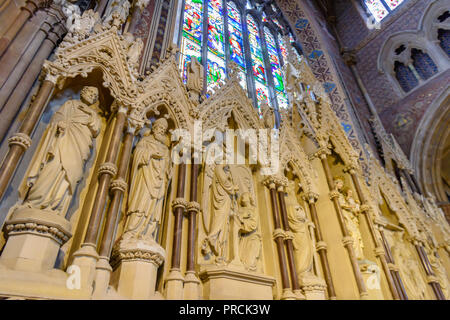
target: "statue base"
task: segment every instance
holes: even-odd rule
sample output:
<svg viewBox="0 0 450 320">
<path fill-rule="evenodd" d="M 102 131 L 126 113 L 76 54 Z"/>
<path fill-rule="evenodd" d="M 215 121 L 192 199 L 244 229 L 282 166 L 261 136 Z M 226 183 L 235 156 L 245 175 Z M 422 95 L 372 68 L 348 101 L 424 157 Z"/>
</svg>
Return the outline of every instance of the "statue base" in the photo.
<svg viewBox="0 0 450 320">
<path fill-rule="evenodd" d="M 114 246 L 112 255 L 111 264 L 113 270 L 112 281 L 112 286 L 116 288 L 118 294 L 127 299 L 156 299 L 155 290 L 158 268 L 164 262 L 166 253 L 162 247 L 154 241 L 150 240 L 126 239 L 120 239 Z"/>
<path fill-rule="evenodd" d="M 367 260 L 359 260 L 358 262 L 361 272 L 364 283 L 366 283 L 367 295 L 361 298 L 364 300 L 385 300 L 381 288 L 381 272 L 379 266 L 375 262 Z"/>
<path fill-rule="evenodd" d="M 4 230 L 7 240 L 0 259 L 0 263 L 9 268 L 15 270 L 35 272 L 45 271 L 53 269 L 60 247 L 71 238 L 71 225 L 66 219 L 52 212 L 25 207 L 19 207 L 13 213 L 10 218 L 5 224 Z"/>
<path fill-rule="evenodd" d="M 203 295 L 204 299 L 215 300 L 273 300 L 273 287 L 275 283 L 275 278 L 261 274 L 248 272 L 244 269 L 227 266 L 206 265 L 202 267 L 199 276 L 203 283 Z"/>
<path fill-rule="evenodd" d="M 326 284 L 324 280 L 318 277 L 313 274 L 306 273 L 299 276 L 300 279 L 301 287 L 304 293 L 306 300 L 326 300 L 326 294 L 327 288 Z"/>
</svg>

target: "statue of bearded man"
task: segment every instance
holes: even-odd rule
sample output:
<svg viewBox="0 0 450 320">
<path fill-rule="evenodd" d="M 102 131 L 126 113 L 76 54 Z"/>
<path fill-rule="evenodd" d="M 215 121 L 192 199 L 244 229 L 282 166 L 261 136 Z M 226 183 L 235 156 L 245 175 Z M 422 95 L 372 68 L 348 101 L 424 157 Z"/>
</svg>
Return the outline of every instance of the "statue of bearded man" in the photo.
<svg viewBox="0 0 450 320">
<path fill-rule="evenodd" d="M 147 240 L 155 240 L 156 231 L 161 219 L 163 208 L 163 202 L 169 175 L 170 165 L 170 156 L 169 149 L 166 144 L 167 137 L 168 123 L 165 118 L 160 118 L 153 123 L 151 132 L 147 136 L 143 137 L 136 147 L 134 154 L 131 176 L 131 184 L 128 201 L 128 219 L 123 238 L 128 239 L 133 238 Z"/>
<path fill-rule="evenodd" d="M 87 86 L 82 89 L 79 100 L 70 100 L 65 102 L 54 115 L 42 139 L 43 142 L 38 150 L 37 156 L 27 178 L 28 189 L 23 205 L 37 209 L 55 212 L 60 215 L 64 216 L 67 210 L 76 187 L 83 175 L 84 164 L 90 155 L 93 142 L 100 132 L 101 122 L 99 114 L 98 101 L 99 94 L 97 88 Z"/>
</svg>

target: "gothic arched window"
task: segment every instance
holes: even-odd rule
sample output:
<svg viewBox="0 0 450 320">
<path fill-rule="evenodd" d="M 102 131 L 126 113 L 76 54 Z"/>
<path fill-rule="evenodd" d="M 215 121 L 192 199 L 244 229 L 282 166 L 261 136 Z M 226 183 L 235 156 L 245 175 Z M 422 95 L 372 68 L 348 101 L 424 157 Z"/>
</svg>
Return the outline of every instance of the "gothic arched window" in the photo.
<svg viewBox="0 0 450 320">
<path fill-rule="evenodd" d="M 363 6 L 365 7 L 369 14 L 371 14 L 375 19 L 378 22 L 382 20 L 386 17 L 393 11 L 401 4 L 406 0 L 362 0 Z"/>
<path fill-rule="evenodd" d="M 437 18 L 439 27 L 438 32 L 438 37 L 439 43 L 441 47 L 446 53 L 450 58 L 450 31 L 448 28 L 448 23 L 450 20 L 450 11 L 447 10 Z"/>
<path fill-rule="evenodd" d="M 288 101 L 285 90 L 282 67 L 286 58 L 286 45 L 284 36 L 288 35 L 289 40 L 296 48 L 295 52 L 300 56 L 297 51 L 299 47 L 296 43 L 290 28 L 273 1 L 261 5 L 249 0 L 184 0 L 184 11 L 182 15 L 182 31 L 180 39 L 181 52 L 180 57 L 180 66 L 183 70 L 183 80 L 186 81 L 186 70 L 187 64 L 194 56 L 205 68 L 206 90 L 212 89 L 229 76 L 230 64 L 233 60 L 238 66 L 241 80 L 241 85 L 259 108 L 264 100 L 276 109 L 288 107 Z"/>
</svg>

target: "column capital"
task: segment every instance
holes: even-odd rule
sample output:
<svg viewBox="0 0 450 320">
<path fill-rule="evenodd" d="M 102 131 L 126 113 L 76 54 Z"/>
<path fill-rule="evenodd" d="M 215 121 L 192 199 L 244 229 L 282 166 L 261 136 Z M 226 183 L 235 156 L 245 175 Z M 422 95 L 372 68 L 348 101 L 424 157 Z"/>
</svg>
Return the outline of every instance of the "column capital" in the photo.
<svg viewBox="0 0 450 320">
<path fill-rule="evenodd" d="M 174 211 L 178 208 L 182 208 L 183 210 L 184 211 L 188 205 L 188 202 L 183 198 L 177 198 L 172 201 L 172 207 Z"/>
<path fill-rule="evenodd" d="M 327 248 L 327 244 L 323 241 L 318 241 L 316 244 L 316 250 L 318 251 L 325 250 L 326 252 Z"/>
<path fill-rule="evenodd" d="M 353 242 L 353 238 L 349 236 L 347 236 L 343 238 L 342 241 L 345 247 L 346 246 L 352 246 L 354 241 Z"/>
<path fill-rule="evenodd" d="M 25 150 L 29 148 L 31 144 L 32 140 L 31 139 L 27 134 L 18 132 L 12 135 L 8 140 L 9 146 L 15 145 L 19 145 L 21 147 Z"/>
<path fill-rule="evenodd" d="M 340 193 L 340 192 L 336 190 L 332 190 L 329 194 L 330 199 L 333 200 L 335 198 L 339 197 Z"/>
<path fill-rule="evenodd" d="M 113 163 L 109 162 L 105 162 L 99 166 L 98 172 L 98 176 L 100 176 L 104 174 L 108 174 L 112 176 L 115 176 L 117 172 L 117 166 Z"/>
<path fill-rule="evenodd" d="M 110 189 L 111 191 L 115 191 L 117 190 L 122 192 L 124 194 L 127 189 L 128 185 L 126 181 L 122 178 L 118 178 L 118 179 L 113 180 L 110 185 Z"/>
<path fill-rule="evenodd" d="M 313 204 L 318 200 L 319 196 L 318 194 L 313 192 L 309 192 L 305 197 L 305 200 L 308 201 L 309 204 Z"/>
<path fill-rule="evenodd" d="M 383 247 L 379 246 L 380 247 L 376 247 L 374 250 L 376 256 L 379 257 L 385 255 L 385 252 Z"/>
<path fill-rule="evenodd" d="M 283 229 L 279 228 L 278 228 L 273 231 L 273 237 L 276 241 L 277 238 L 282 238 L 283 240 L 286 236 L 285 231 Z"/>
<path fill-rule="evenodd" d="M 195 201 L 192 201 L 187 203 L 186 208 L 189 213 L 199 213 L 201 210 L 201 208 L 199 203 Z"/>
<path fill-rule="evenodd" d="M 330 148 L 326 147 L 321 147 L 315 154 L 314 153 L 315 157 L 322 159 L 326 159 L 328 155 L 331 155 L 331 151 Z"/>
<path fill-rule="evenodd" d="M 138 8 L 142 11 L 146 8 L 149 2 L 149 0 L 136 0 L 134 6 L 136 7 L 134 8 Z"/>
</svg>

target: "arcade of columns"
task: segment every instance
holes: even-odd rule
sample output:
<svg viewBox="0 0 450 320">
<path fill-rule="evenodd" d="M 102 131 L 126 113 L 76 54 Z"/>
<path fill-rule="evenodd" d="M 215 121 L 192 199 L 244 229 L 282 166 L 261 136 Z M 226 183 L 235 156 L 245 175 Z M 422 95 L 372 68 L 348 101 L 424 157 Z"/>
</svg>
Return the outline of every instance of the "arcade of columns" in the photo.
<svg viewBox="0 0 450 320">
<path fill-rule="evenodd" d="M 20 119 L 18 129 L 7 138 L 9 146 L 0 168 L 0 198 L 15 203 L 6 207 L 0 262 L 0 296 L 4 298 L 45 299 L 283 299 L 287 300 L 340 299 L 447 299 L 449 294 L 448 271 L 450 267 L 450 228 L 434 200 L 420 195 L 408 173 L 401 177 L 403 189 L 373 155 L 369 157 L 369 173 L 363 174 L 359 161 L 330 105 L 330 100 L 304 60 L 299 61 L 290 47 L 284 72 L 291 108 L 280 112 L 281 122 L 276 124 L 273 110 L 265 104 L 260 114 L 240 86 L 236 70 L 231 70 L 231 77 L 207 97 L 201 94 L 203 88 L 202 65 L 195 63 L 190 64 L 186 86 L 180 78 L 176 47 L 169 48 L 163 60 L 144 76 L 138 72 L 143 43 L 131 35 L 146 3 L 140 0 L 131 8 L 127 0 L 108 8 L 102 0 L 97 9 L 80 13 L 77 7 L 69 3 L 52 4 L 55 18 L 43 36 L 49 45 L 36 48 L 38 53 L 28 63 L 51 52 L 60 36 L 67 32 L 51 61 L 45 61 L 41 70 L 33 70 L 35 77 L 41 72 L 39 90 Z M 279 164 L 277 172 L 269 172 L 262 161 L 250 162 L 250 142 L 242 164 L 225 164 L 208 161 L 208 157 L 227 151 L 217 149 L 217 143 L 227 129 L 253 129 L 261 135 L 275 127 L 280 131 L 268 144 L 279 146 Z M 44 4 L 28 1 L 18 18 L 12 21 L 0 41 L 0 55 L 7 54 L 11 43 L 32 14 Z M 4 107 L 13 108 L 23 101 L 23 90 L 31 87 L 33 74 L 26 73 L 25 77 L 6 80 L 15 82 Z M 175 139 L 177 129 L 184 129 L 192 138 L 188 142 Z M 194 129 L 194 121 L 200 121 L 205 133 L 198 138 Z M 191 161 L 178 163 L 172 162 L 174 153 Z M 199 138 L 203 154 L 192 152 Z M 406 158 L 399 158 L 400 168 L 409 168 Z M 12 125 L 13 117 L 1 120 Z"/>
</svg>

